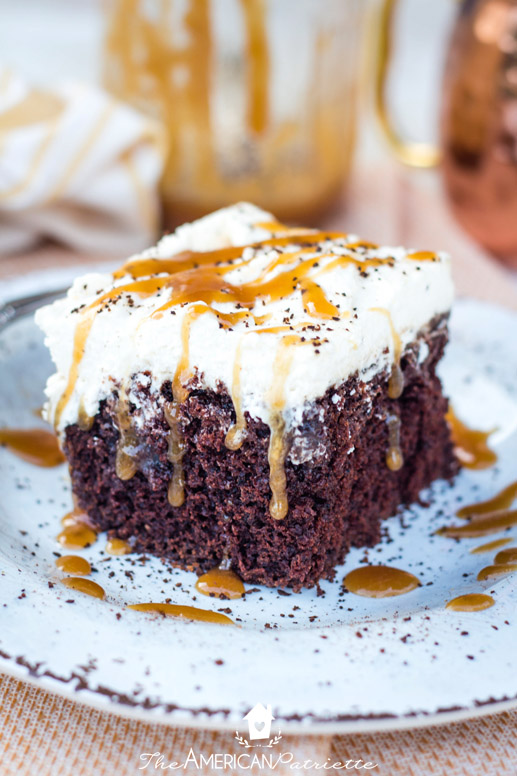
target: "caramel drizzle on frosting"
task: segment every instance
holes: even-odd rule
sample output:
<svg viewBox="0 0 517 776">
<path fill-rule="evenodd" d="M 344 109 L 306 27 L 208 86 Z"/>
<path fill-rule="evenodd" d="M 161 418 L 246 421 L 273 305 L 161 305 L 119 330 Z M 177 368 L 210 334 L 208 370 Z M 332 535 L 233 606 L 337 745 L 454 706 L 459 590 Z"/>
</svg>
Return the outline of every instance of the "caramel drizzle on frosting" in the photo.
<svg viewBox="0 0 517 776">
<path fill-rule="evenodd" d="M 408 254 L 407 257 L 412 260 L 421 262 L 428 261 L 434 262 L 438 261 L 438 257 L 436 253 L 431 251 L 422 250 L 420 251 L 416 251 Z"/>
<path fill-rule="evenodd" d="M 74 337 L 72 363 L 65 389 L 57 405 L 54 421 L 57 426 L 76 384 L 87 341 L 97 313 L 120 296 L 133 294 L 145 298 L 167 288 L 168 300 L 150 315 L 158 318 L 173 306 L 189 304 L 182 326 L 182 354 L 172 381 L 173 400 L 163 408 L 169 428 L 168 459 L 174 466 L 168 495 L 171 506 L 178 507 L 184 503 L 184 485 L 183 459 L 185 450 L 180 421 L 181 405 L 188 397 L 190 329 L 194 321 L 204 314 L 215 315 L 221 327 L 230 328 L 245 319 L 254 325 L 248 331 L 261 334 L 294 330 L 292 326 L 262 327 L 269 316 L 254 316 L 251 311 L 258 300 L 277 301 L 298 290 L 302 295 L 303 308 L 309 318 L 321 320 L 339 319 L 347 315 L 328 300 L 316 278 L 338 266 L 353 264 L 362 272 L 374 267 L 393 264 L 392 257 L 364 259 L 352 254 L 356 249 L 376 249 L 373 243 L 359 242 L 342 245 L 343 255 L 325 252 L 325 241 L 347 238 L 343 233 L 293 229 L 274 223 L 274 227 L 281 234 L 247 246 L 230 247 L 203 252 L 184 251 L 167 260 L 150 256 L 129 261 L 113 274 L 114 280 L 130 279 L 102 294 L 81 311 Z M 285 383 L 293 356 L 292 346 L 303 342 L 296 334 L 285 334 L 280 343 L 274 365 L 274 379 L 268 396 L 271 407 L 271 432 L 268 456 L 270 466 L 271 514 L 277 520 L 284 519 L 288 510 L 284 464 L 287 453 L 283 412 L 285 401 Z M 127 398 L 120 394 L 116 413 L 120 436 L 117 458 L 117 474 L 128 480 L 138 470 L 130 452 L 136 443 L 129 416 Z M 255 250 L 272 248 L 268 263 L 256 280 L 235 286 L 226 279 L 227 274 L 248 263 L 255 257 Z M 244 439 L 245 425 L 240 396 L 239 354 L 237 354 L 233 380 L 233 398 L 237 421 L 227 433 L 226 444 L 231 449 L 238 449 Z M 402 463 L 398 439 L 399 419 L 390 424 L 390 449 L 388 453 L 388 465 L 395 471 Z M 391 398 L 399 397 L 404 387 L 399 365 L 391 375 L 389 393 Z M 395 362 L 400 362 L 400 340 L 388 315 L 394 342 Z M 212 305 L 231 302 L 239 309 L 233 313 L 221 312 Z M 272 279 L 269 274 L 279 266 L 282 270 Z M 297 248 L 283 252 L 276 250 L 287 246 Z M 243 258 L 244 250 L 250 253 L 249 258 Z M 332 259 L 321 266 L 322 259 Z"/>
</svg>

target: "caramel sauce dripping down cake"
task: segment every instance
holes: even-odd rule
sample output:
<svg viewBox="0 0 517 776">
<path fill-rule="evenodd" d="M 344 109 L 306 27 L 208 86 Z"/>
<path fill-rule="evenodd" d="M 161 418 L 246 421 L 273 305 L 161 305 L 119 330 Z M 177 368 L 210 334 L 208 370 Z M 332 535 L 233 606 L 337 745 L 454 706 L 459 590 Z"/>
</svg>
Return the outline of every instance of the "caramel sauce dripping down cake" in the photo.
<svg viewBox="0 0 517 776">
<path fill-rule="evenodd" d="M 447 406 L 434 371 L 447 341 L 447 322 L 452 296 L 449 258 L 444 254 L 383 247 L 344 233 L 283 226 L 270 214 L 243 202 L 179 228 L 153 248 L 130 259 L 112 274 L 90 274 L 76 280 L 67 297 L 39 311 L 36 318 L 47 338 L 56 369 L 47 386 L 46 418 L 54 424 L 69 464 L 75 496 L 93 527 L 130 537 L 133 549 L 168 557 L 186 567 L 204 571 L 226 559 L 242 580 L 299 588 L 329 576 L 358 537 L 369 545 L 380 539 L 380 521 L 411 501 L 437 477 L 451 478 L 458 470 L 445 417 Z M 374 493 L 385 493 L 380 509 Z"/>
</svg>

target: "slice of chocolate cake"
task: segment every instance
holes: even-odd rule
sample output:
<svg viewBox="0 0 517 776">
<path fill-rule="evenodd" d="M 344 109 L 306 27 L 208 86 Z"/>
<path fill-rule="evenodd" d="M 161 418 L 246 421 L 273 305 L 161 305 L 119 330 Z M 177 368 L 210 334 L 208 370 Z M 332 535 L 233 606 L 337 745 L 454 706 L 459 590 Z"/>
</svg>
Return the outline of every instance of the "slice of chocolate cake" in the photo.
<svg viewBox="0 0 517 776">
<path fill-rule="evenodd" d="M 96 528 L 131 540 L 135 549 L 167 557 L 182 566 L 200 571 L 225 562 L 246 581 L 299 588 L 330 577 L 351 546 L 371 545 L 379 540 L 381 520 L 417 498 L 420 491 L 437 478 L 450 478 L 457 471 L 445 416 L 447 403 L 435 371 L 447 341 L 447 322 L 453 291 L 447 255 L 376 246 L 350 235 L 288 228 L 252 205 L 239 204 L 182 227 L 143 254 L 134 257 L 112 275 L 87 274 L 76 281 L 66 297 L 36 313 L 58 371 L 48 380 L 46 414 L 60 435 L 69 464 L 75 498 Z"/>
</svg>

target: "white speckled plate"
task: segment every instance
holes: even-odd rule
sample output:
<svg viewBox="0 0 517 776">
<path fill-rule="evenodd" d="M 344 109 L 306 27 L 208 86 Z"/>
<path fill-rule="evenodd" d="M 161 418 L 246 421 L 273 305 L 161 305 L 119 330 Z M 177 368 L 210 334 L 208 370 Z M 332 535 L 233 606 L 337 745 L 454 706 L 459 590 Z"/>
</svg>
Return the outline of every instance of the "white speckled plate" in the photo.
<svg viewBox="0 0 517 776">
<path fill-rule="evenodd" d="M 517 478 L 517 351 L 515 339 L 517 316 L 499 308 L 471 301 L 459 301 L 453 314 L 451 342 L 441 373 L 458 414 L 478 428 L 498 428 L 493 438 L 500 460 L 494 468 L 481 472 L 463 471 L 452 488 L 439 482 L 425 495 L 430 507 L 415 507 L 386 522 L 386 539 L 367 553 L 368 560 L 410 570 L 421 578 L 422 587 L 399 598 L 372 600 L 345 593 L 340 583 L 345 573 L 364 561 L 365 550 L 352 551 L 332 583 L 322 583 L 323 597 L 312 590 L 294 594 L 257 587 L 242 600 L 223 602 L 195 594 L 195 575 L 169 568 L 154 558 L 143 562 L 136 556 L 112 558 L 104 554 L 104 537 L 82 553 L 95 566 L 94 578 L 107 590 L 106 602 L 64 589 L 54 565 L 60 517 L 72 506 L 66 467 L 50 470 L 35 468 L 0 449 L 0 669 L 89 703 L 150 720 L 235 729 L 246 712 L 259 701 L 270 705 L 283 732 L 363 729 L 437 722 L 517 704 L 517 670 L 516 627 L 517 575 L 489 583 L 477 583 L 476 574 L 493 556 L 468 553 L 487 539 L 456 541 L 432 535 L 440 525 L 450 522 L 458 504 L 484 499 Z M 42 404 L 42 389 L 51 366 L 40 335 L 28 316 L 0 331 L 0 426 L 35 426 L 33 411 Z M 165 619 L 128 610 L 125 604 L 168 599 L 213 610 L 230 610 L 238 628 Z M 483 613 L 454 614 L 443 607 L 450 598 L 468 592 L 491 592 L 497 604 Z M 34 276 L 2 289 L 3 298 L 68 282 L 71 273 Z"/>
</svg>

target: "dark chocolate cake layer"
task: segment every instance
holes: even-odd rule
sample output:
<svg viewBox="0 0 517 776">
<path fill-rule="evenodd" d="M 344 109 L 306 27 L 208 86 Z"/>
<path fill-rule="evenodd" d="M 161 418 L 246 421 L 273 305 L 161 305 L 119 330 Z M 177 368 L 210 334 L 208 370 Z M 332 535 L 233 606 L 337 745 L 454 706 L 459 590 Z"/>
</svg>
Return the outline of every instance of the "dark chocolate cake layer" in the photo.
<svg viewBox="0 0 517 776">
<path fill-rule="evenodd" d="M 118 479 L 115 466 L 117 442 L 116 395 L 103 403 L 89 431 L 74 425 L 66 428 L 65 451 L 69 461 L 74 495 L 97 529 L 113 531 L 120 538 L 131 539 L 136 550 L 168 558 L 183 567 L 203 572 L 226 559 L 244 581 L 298 589 L 315 585 L 321 579 L 333 577 L 334 570 L 352 546 L 371 546 L 379 541 L 381 521 L 396 512 L 399 506 L 417 501 L 420 491 L 437 478 L 449 479 L 458 471 L 445 418 L 447 406 L 435 369 L 448 339 L 443 317 L 408 348 L 401 361 L 405 386 L 399 399 L 389 399 L 387 371 L 366 383 L 353 376 L 340 386 L 332 388 L 305 411 L 303 424 L 290 435 L 291 452 L 285 463 L 289 509 L 286 519 L 276 521 L 271 517 L 268 454 L 269 426 L 247 416 L 248 434 L 240 450 L 232 451 L 225 446 L 225 434 L 235 418 L 232 401 L 226 390 L 210 391 L 194 386 L 180 410 L 184 441 L 185 503 L 180 507 L 170 507 L 167 495 L 172 469 L 167 457 L 169 427 L 160 404 L 141 386 L 142 401 L 155 403 L 155 415 L 147 408 L 134 451 L 140 470 L 129 480 Z M 400 448 L 405 463 L 394 472 L 387 465 L 390 419 L 400 419 Z M 170 400 L 170 384 L 162 385 L 162 394 Z M 421 364 L 417 362 L 422 348 L 429 350 Z M 129 405 L 135 417 L 140 411 Z"/>
</svg>

